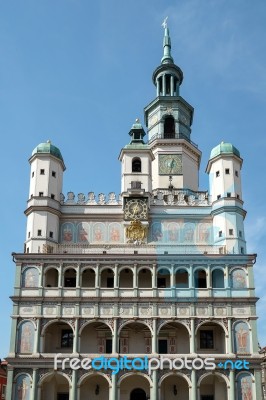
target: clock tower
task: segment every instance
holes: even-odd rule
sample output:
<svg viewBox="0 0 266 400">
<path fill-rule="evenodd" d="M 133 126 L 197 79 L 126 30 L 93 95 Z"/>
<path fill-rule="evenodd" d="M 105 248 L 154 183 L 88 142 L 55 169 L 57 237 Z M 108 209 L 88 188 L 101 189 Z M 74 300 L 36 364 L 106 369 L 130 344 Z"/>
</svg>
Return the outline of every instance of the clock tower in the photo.
<svg viewBox="0 0 266 400">
<path fill-rule="evenodd" d="M 163 55 L 160 66 L 155 69 L 152 79 L 156 89 L 157 96 L 144 110 L 148 136 L 148 143 L 154 157 L 152 164 L 152 190 L 168 189 L 169 185 L 176 189 L 189 189 L 194 191 L 198 191 L 198 174 L 200 163 L 201 153 L 196 144 L 191 141 L 190 137 L 193 118 L 193 107 L 182 98 L 179 93 L 183 78 L 182 70 L 175 64 L 171 52 L 171 41 L 168 28 L 165 22 L 164 27 Z"/>
</svg>

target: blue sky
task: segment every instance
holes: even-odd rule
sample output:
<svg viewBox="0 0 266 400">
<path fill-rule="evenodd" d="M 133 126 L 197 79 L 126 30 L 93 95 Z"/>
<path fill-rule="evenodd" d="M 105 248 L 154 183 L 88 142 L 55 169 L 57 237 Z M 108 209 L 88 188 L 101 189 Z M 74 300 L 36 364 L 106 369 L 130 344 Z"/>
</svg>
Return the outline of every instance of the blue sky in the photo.
<svg viewBox="0 0 266 400">
<path fill-rule="evenodd" d="M 266 0 L 152 0 L 96 0 L 1 0 L 0 5 L 0 87 L 1 179 L 2 238 L 0 242 L 1 265 L 0 288 L 1 304 L 0 357 L 7 355 L 9 346 L 11 303 L 9 296 L 13 294 L 14 266 L 10 252 L 22 252 L 26 226 L 25 210 L 29 186 L 29 170 L 28 159 L 33 148 L 39 143 L 49 139 L 61 149 L 67 168 L 64 178 L 64 192 L 120 192 L 120 165 L 117 158 L 121 148 L 129 142 L 128 132 L 135 118 L 139 117 L 143 124 L 143 108 L 157 95 L 151 80 L 153 70 L 159 65 L 162 53 L 162 21 L 168 14 L 172 43 L 172 52 L 175 62 L 185 72 L 180 94 L 195 108 L 192 138 L 203 152 L 200 177 L 201 190 L 208 190 L 208 180 L 204 171 L 212 148 L 223 140 L 232 142 L 239 149 L 244 160 L 242 174 L 244 206 L 248 213 L 245 226 L 249 252 L 259 253 L 255 269 L 256 295 L 262 299 L 258 302 L 259 326 L 259 341 L 266 346 L 266 277 L 265 234 L 266 218 L 265 208 L 266 188 L 265 184 L 266 120 Z"/>
</svg>

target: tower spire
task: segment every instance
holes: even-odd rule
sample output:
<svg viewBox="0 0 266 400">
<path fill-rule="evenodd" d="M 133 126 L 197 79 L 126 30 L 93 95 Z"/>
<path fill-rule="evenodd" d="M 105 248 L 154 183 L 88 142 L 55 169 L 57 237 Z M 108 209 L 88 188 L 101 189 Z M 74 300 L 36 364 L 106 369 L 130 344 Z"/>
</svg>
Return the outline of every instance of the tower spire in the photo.
<svg viewBox="0 0 266 400">
<path fill-rule="evenodd" d="M 163 56 L 161 60 L 161 63 L 164 64 L 173 64 L 174 62 L 174 61 L 171 55 L 171 40 L 169 30 L 167 23 L 167 21 L 168 17 L 166 17 L 163 22 L 162 25 L 164 29 L 163 49 Z"/>
</svg>

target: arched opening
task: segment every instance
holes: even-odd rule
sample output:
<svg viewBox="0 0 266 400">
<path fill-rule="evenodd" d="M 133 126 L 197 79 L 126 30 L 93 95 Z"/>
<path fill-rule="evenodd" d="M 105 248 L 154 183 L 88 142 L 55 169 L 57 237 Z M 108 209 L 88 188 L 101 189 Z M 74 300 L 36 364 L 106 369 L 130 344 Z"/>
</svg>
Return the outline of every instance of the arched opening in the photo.
<svg viewBox="0 0 266 400">
<path fill-rule="evenodd" d="M 212 288 L 224 288 L 224 273 L 223 271 L 219 269 L 216 269 L 212 271 Z"/>
<path fill-rule="evenodd" d="M 228 399 L 227 394 L 227 386 L 225 381 L 223 377 L 214 373 L 203 378 L 200 384 L 200 399 L 203 400 L 210 400 L 221 399 L 226 400 Z"/>
<path fill-rule="evenodd" d="M 187 270 L 183 269 L 181 269 L 176 272 L 176 284 L 175 282 L 176 288 L 188 288 L 189 286 L 189 279 Z"/>
<path fill-rule="evenodd" d="M 44 333 L 44 337 L 43 346 L 45 353 L 72 353 L 73 349 L 73 336 L 74 338 L 73 330 L 70 325 L 64 322 L 58 322 L 56 321 L 49 325 L 46 329 Z"/>
<path fill-rule="evenodd" d="M 200 326 L 197 332 L 196 339 L 196 351 L 200 353 L 223 354 L 225 353 L 225 332 L 223 328 L 218 324 L 209 322 L 211 323 L 206 323 Z"/>
<path fill-rule="evenodd" d="M 44 286 L 47 287 L 58 287 L 58 271 L 56 268 L 52 268 L 47 271 L 46 272 L 44 278 Z"/>
<path fill-rule="evenodd" d="M 185 400 L 189 400 L 189 387 L 188 383 L 185 378 L 182 377 L 178 375 L 172 374 L 168 376 L 163 380 L 160 388 L 161 400 L 175 400 L 180 399 Z"/>
<path fill-rule="evenodd" d="M 195 288 L 207 288 L 207 287 L 206 270 L 198 270 L 194 272 L 194 282 Z"/>
<path fill-rule="evenodd" d="M 176 322 L 169 322 L 161 327 L 158 336 L 158 354 L 189 354 L 190 352 L 189 337 L 189 333 L 187 329 L 183 325 Z"/>
<path fill-rule="evenodd" d="M 66 377 L 59 373 L 55 373 L 50 375 L 41 383 L 41 400 L 53 399 L 54 400 L 69 400 L 69 382 Z"/>
<path fill-rule="evenodd" d="M 80 386 L 80 400 L 86 400 L 90 399 L 92 400 L 101 399 L 108 400 L 109 398 L 109 384 L 106 378 L 103 376 L 99 374 L 92 374 L 83 380 Z"/>
<path fill-rule="evenodd" d="M 127 268 L 121 271 L 119 275 L 119 287 L 122 288 L 133 288 L 133 273 L 131 269 Z"/>
<path fill-rule="evenodd" d="M 146 268 L 142 269 L 138 272 L 138 287 L 141 288 L 152 288 L 152 275 L 150 270 Z"/>
<path fill-rule="evenodd" d="M 101 277 L 100 286 L 103 288 L 113 288 L 114 286 L 114 271 L 111 269 L 110 268 L 103 270 L 101 273 Z"/>
<path fill-rule="evenodd" d="M 175 121 L 173 117 L 171 116 L 167 116 L 164 121 L 164 138 L 168 139 L 169 138 L 175 138 Z"/>
<path fill-rule="evenodd" d="M 139 158 L 134 158 L 132 161 L 132 172 L 141 172 L 141 159 Z"/>
<path fill-rule="evenodd" d="M 119 352 L 123 354 L 147 354 L 151 353 L 151 332 L 149 328 L 145 324 L 138 322 L 133 322 L 126 325 L 121 329 L 119 337 L 120 341 L 120 348 Z"/>
<path fill-rule="evenodd" d="M 122 380 L 120 384 L 120 388 L 119 399 L 122 400 L 146 400 L 151 398 L 150 395 L 150 382 L 148 378 L 142 374 L 136 373 L 132 373 L 127 376 L 123 379 Z"/>
<path fill-rule="evenodd" d="M 83 328 L 80 335 L 80 353 L 99 354 L 108 354 L 112 353 L 112 332 L 109 326 L 103 323 L 99 322 L 90 323 Z"/>
<path fill-rule="evenodd" d="M 64 276 L 64 287 L 67 288 L 72 288 L 76 287 L 76 270 L 74 268 L 70 268 L 66 270 L 65 269 Z"/>
<path fill-rule="evenodd" d="M 137 388 L 133 390 L 130 395 L 130 400 L 147 400 L 146 392 L 142 389 L 141 388 Z"/>
<path fill-rule="evenodd" d="M 86 269 L 82 272 L 81 283 L 81 287 L 86 288 L 94 288 L 95 286 L 95 271 L 91 268 L 87 269 Z"/>
<path fill-rule="evenodd" d="M 157 287 L 160 288 L 169 288 L 170 286 L 170 273 L 168 269 L 160 269 L 157 274 Z"/>
</svg>

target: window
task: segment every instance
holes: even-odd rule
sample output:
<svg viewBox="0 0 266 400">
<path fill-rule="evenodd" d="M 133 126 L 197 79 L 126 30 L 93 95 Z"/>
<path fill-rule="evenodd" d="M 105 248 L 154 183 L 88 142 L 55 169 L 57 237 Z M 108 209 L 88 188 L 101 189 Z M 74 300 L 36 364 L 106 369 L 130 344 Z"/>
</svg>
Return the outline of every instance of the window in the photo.
<svg viewBox="0 0 266 400">
<path fill-rule="evenodd" d="M 216 171 L 216 177 L 219 177 L 220 175 L 220 171 Z"/>
<path fill-rule="evenodd" d="M 175 121 L 173 117 L 169 116 L 170 117 L 166 117 L 164 123 L 164 138 L 168 139 L 173 138 L 175 138 Z"/>
<path fill-rule="evenodd" d="M 141 189 L 141 182 L 139 181 L 132 181 L 131 184 L 131 189 Z"/>
<path fill-rule="evenodd" d="M 222 237 L 222 231 L 219 231 L 219 237 Z"/>
<path fill-rule="evenodd" d="M 214 348 L 213 331 L 211 330 L 201 330 L 200 333 L 200 348 L 203 349 L 212 349 Z"/>
<path fill-rule="evenodd" d="M 34 172 L 33 170 L 31 177 L 32 175 L 32 179 L 34 176 Z"/>
<path fill-rule="evenodd" d="M 51 230 L 49 233 L 49 237 L 52 238 L 53 238 L 53 232 Z"/>
<path fill-rule="evenodd" d="M 159 354 L 167 354 L 168 352 L 168 343 L 167 339 L 159 339 L 158 344 L 158 348 Z"/>
<path fill-rule="evenodd" d="M 37 232 L 37 236 L 42 236 L 42 230 L 40 228 Z"/>
<path fill-rule="evenodd" d="M 240 197 L 238 193 L 236 197 L 237 197 L 238 200 Z"/>
<path fill-rule="evenodd" d="M 43 192 L 39 192 L 39 196 L 42 197 L 43 197 L 44 193 Z"/>
<path fill-rule="evenodd" d="M 157 278 L 157 287 L 160 288 L 166 288 L 166 278 Z"/>
<path fill-rule="evenodd" d="M 232 236 L 233 234 L 233 229 L 229 229 L 229 235 Z"/>
<path fill-rule="evenodd" d="M 28 238 L 30 238 L 30 232 L 28 232 Z"/>
<path fill-rule="evenodd" d="M 111 354 L 112 352 L 112 339 L 110 338 L 111 339 L 106 339 L 105 353 L 107 354 Z"/>
<path fill-rule="evenodd" d="M 61 331 L 61 347 L 64 348 L 69 348 L 73 347 L 73 331 L 70 329 L 65 329 Z"/>
<path fill-rule="evenodd" d="M 239 175 L 237 169 L 235 172 L 235 176 L 238 177 Z"/>
<path fill-rule="evenodd" d="M 141 172 L 141 162 L 140 158 L 134 158 L 132 161 L 132 172 Z"/>
<path fill-rule="evenodd" d="M 242 238 L 242 231 L 239 231 L 239 237 Z"/>
<path fill-rule="evenodd" d="M 55 199 L 55 195 L 53 194 L 51 194 L 51 199 Z"/>
<path fill-rule="evenodd" d="M 113 288 L 114 286 L 114 277 L 107 277 L 107 288 Z"/>
<path fill-rule="evenodd" d="M 52 177 L 55 177 L 56 179 L 56 172 L 54 171 L 52 171 Z"/>
<path fill-rule="evenodd" d="M 245 248 L 241 247 L 241 254 L 244 254 L 244 249 Z"/>
<path fill-rule="evenodd" d="M 228 174 L 226 175 L 230 174 L 230 169 L 228 168 L 225 169 L 225 174 Z"/>
<path fill-rule="evenodd" d="M 205 270 L 197 270 L 196 272 L 195 270 L 194 280 L 195 288 L 207 288 L 207 283 L 206 274 Z"/>
<path fill-rule="evenodd" d="M 227 197 L 231 197 L 231 192 L 227 192 Z"/>
<path fill-rule="evenodd" d="M 40 175 L 45 175 L 45 170 L 44 169 L 40 169 Z"/>
<path fill-rule="evenodd" d="M 221 199 L 221 195 L 217 195 L 217 200 Z"/>
</svg>

